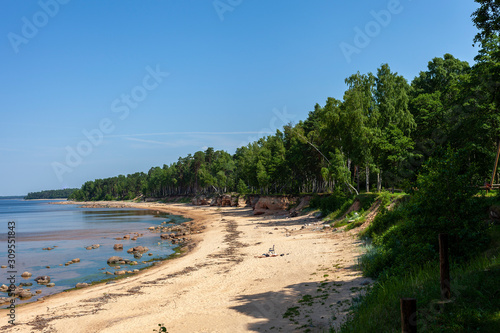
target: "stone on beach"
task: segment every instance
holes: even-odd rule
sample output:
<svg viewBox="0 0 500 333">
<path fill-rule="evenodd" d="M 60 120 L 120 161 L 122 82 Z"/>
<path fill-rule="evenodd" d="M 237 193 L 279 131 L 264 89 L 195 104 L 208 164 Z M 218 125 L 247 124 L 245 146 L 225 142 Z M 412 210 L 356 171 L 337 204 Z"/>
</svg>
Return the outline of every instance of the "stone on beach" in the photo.
<svg viewBox="0 0 500 333">
<path fill-rule="evenodd" d="M 55 283 L 49 283 L 45 285 L 48 287 L 54 287 L 55 285 Z"/>
<path fill-rule="evenodd" d="M 74 263 L 76 263 L 80 262 L 80 258 L 76 258 L 71 261 Z"/>
<path fill-rule="evenodd" d="M 122 250 L 123 248 L 123 244 L 121 244 L 117 243 L 119 244 L 114 244 L 113 248 L 116 250 Z"/>
<path fill-rule="evenodd" d="M 27 272 L 23 272 L 21 275 L 21 277 L 26 278 L 28 278 L 32 276 L 32 275 L 31 273 L 26 271 Z"/>
<path fill-rule="evenodd" d="M 84 288 L 89 286 L 89 284 L 87 283 L 77 283 L 75 287 L 78 288 Z"/>
</svg>

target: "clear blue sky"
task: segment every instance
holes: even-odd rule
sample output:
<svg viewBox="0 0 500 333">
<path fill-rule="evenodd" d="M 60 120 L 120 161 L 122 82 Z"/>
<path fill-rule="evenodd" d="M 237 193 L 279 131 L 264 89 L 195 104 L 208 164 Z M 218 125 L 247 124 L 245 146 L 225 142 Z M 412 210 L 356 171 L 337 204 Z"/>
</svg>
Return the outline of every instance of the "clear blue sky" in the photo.
<svg viewBox="0 0 500 333">
<path fill-rule="evenodd" d="M 477 6 L 472 0 L 375 0 L 343 1 L 185 0 L 141 1 L 59 0 L 23 1 L 3 0 L 0 15 L 0 109 L 0 195 L 22 195 L 39 190 L 81 186 L 85 181 L 148 170 L 152 167 L 175 162 L 178 158 L 210 146 L 233 153 L 236 148 L 282 127 L 286 123 L 305 119 L 316 103 L 323 105 L 327 97 L 342 98 L 345 88 L 344 79 L 355 72 L 374 72 L 383 62 L 410 81 L 423 70 L 431 59 L 449 53 L 472 64 L 477 51 L 471 44 L 476 31 L 469 17 Z M 93 134 L 89 140 L 83 131 Z M 379 13 L 377 22 L 372 12 Z"/>
</svg>

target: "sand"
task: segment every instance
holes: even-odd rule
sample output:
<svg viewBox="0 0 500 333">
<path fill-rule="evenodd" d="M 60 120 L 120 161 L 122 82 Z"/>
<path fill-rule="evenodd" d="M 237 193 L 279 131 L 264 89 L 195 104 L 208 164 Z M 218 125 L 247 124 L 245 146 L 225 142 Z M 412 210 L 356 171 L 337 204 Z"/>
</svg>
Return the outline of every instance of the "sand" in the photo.
<svg viewBox="0 0 500 333">
<path fill-rule="evenodd" d="M 357 267 L 357 259 L 362 252 L 361 242 L 355 238 L 355 233 L 323 229 L 320 221 L 310 215 L 306 215 L 290 218 L 285 215 L 253 216 L 251 208 L 195 206 L 185 204 L 121 203 L 126 206 L 160 210 L 189 217 L 206 227 L 202 233 L 193 236 L 194 247 L 186 254 L 159 264 L 155 267 L 111 284 L 101 284 L 82 289 L 61 293 L 16 309 L 14 326 L 8 324 L 7 310 L 0 310 L 0 332 L 152 332 L 163 323 L 169 333 L 186 332 L 303 332 L 327 332 L 330 325 L 337 327 L 344 320 L 350 303 L 372 282 L 362 276 Z M 277 257 L 260 257 L 274 246 Z"/>
</svg>

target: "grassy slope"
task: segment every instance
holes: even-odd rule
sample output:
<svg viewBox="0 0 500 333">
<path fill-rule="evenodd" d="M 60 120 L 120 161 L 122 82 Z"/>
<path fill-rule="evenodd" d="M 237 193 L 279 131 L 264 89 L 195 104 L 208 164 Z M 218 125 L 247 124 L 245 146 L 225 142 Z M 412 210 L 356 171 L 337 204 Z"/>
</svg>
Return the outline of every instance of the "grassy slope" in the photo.
<svg viewBox="0 0 500 333">
<path fill-rule="evenodd" d="M 418 322 L 418 332 L 500 332 L 500 257 L 500 226 L 495 226 L 490 229 L 491 243 L 487 252 L 465 264 L 452 267 L 451 272 L 452 299 L 448 302 L 440 301 L 439 278 L 439 266 L 437 262 L 431 262 L 427 266 L 418 268 L 411 274 L 389 278 L 380 283 L 376 284 L 368 295 L 353 309 L 351 319 L 342 327 L 341 332 L 401 332 L 400 319 L 399 300 L 403 297 L 417 298 Z"/>
</svg>

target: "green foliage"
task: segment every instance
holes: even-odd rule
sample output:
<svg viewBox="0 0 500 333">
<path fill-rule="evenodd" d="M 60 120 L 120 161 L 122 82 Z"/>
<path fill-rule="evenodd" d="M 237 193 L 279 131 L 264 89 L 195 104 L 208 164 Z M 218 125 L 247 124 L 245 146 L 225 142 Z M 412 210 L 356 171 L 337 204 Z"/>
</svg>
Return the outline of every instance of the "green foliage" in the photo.
<svg viewBox="0 0 500 333">
<path fill-rule="evenodd" d="M 314 195 L 310 202 L 310 208 L 320 209 L 323 214 L 327 215 L 334 212 L 345 212 L 348 208 L 354 202 L 354 197 L 341 192 L 329 195 Z"/>
<path fill-rule="evenodd" d="M 469 164 L 464 151 L 455 151 L 448 149 L 441 158 L 432 158 L 424 168 L 424 172 L 419 175 L 417 182 L 418 189 L 408 203 L 391 212 L 382 212 L 365 233 L 373 238 L 373 248 L 361 258 L 360 264 L 365 274 L 374 277 L 387 276 L 400 273 L 423 264 L 428 261 L 436 259 L 438 255 L 438 233 L 446 233 L 450 235 L 450 252 L 455 260 L 465 260 L 478 253 L 486 244 L 487 239 L 485 233 L 487 225 L 480 218 L 486 213 L 480 198 L 474 195 L 478 189 L 473 186 L 475 173 L 474 166 Z"/>
<path fill-rule="evenodd" d="M 500 257 L 494 257 L 490 259 L 480 256 L 467 263 L 451 268 L 451 285 L 452 299 L 450 303 L 440 302 L 439 265 L 436 261 L 422 266 L 415 272 L 401 276 L 394 276 L 375 284 L 362 301 L 354 307 L 347 322 L 342 325 L 340 332 L 344 333 L 365 332 L 401 332 L 400 315 L 400 298 L 416 298 L 418 315 L 417 322 L 419 332 L 496 332 L 500 324 L 500 317 L 498 311 L 500 307 L 500 299 L 497 295 L 500 291 Z"/>
<path fill-rule="evenodd" d="M 31 192 L 24 198 L 25 200 L 40 199 L 53 199 L 68 198 L 74 192 L 78 190 L 79 189 L 73 188 L 69 189 L 51 190 L 47 190 L 38 192 Z"/>
</svg>

